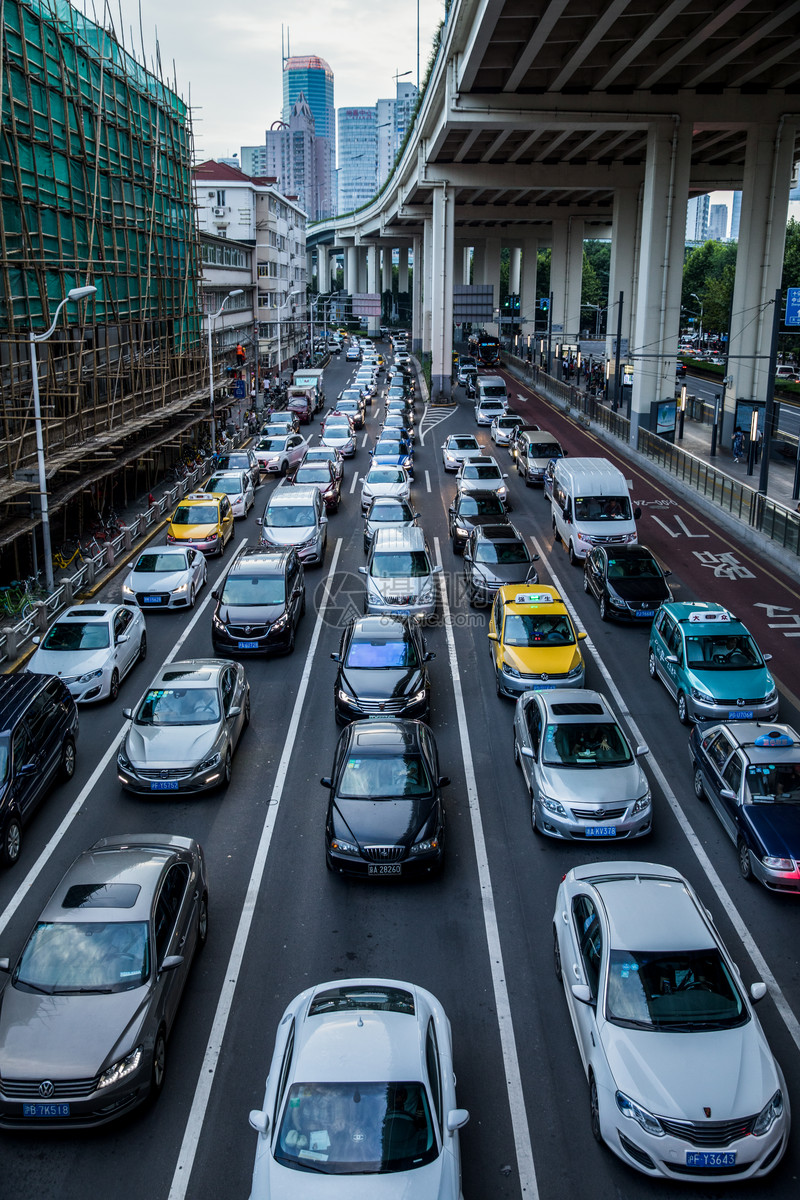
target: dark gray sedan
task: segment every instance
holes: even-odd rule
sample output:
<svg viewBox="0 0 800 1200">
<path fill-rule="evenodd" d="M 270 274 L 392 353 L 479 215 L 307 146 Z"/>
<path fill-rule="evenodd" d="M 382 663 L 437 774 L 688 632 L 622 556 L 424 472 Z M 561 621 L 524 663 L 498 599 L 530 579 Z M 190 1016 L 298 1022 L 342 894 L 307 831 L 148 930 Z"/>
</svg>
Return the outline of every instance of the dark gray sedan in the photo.
<svg viewBox="0 0 800 1200">
<path fill-rule="evenodd" d="M 11 1129 L 82 1129 L 112 1121 L 162 1090 L 166 1071 L 166 1046 L 193 958 L 205 943 L 208 930 L 208 888 L 203 850 L 194 839 L 162 834 L 135 834 L 103 838 L 75 859 L 34 926 L 0 999 L 0 1127 Z M 2 958 L 0 970 L 9 972 L 9 958 Z"/>
<path fill-rule="evenodd" d="M 510 524 L 478 526 L 472 529 L 463 552 L 465 593 L 469 602 L 472 606 L 491 605 L 499 587 L 508 584 L 538 583 L 538 573 L 533 563 L 539 559 L 539 554 L 531 554 L 521 533 Z"/>
</svg>

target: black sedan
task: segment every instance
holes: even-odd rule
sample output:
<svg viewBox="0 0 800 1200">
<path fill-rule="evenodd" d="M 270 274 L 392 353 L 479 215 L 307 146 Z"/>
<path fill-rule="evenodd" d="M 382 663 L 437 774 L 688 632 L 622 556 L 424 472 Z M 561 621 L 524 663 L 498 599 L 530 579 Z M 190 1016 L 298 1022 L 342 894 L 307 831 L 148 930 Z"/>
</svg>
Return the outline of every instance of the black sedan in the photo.
<svg viewBox="0 0 800 1200">
<path fill-rule="evenodd" d="M 376 719 L 351 723 L 340 735 L 331 776 L 320 781 L 330 792 L 326 822 L 326 862 L 329 870 L 361 877 L 384 876 L 403 877 L 432 875 L 439 871 L 443 865 L 445 816 L 440 790 L 450 782 L 448 776 L 440 776 L 436 743 L 429 727 L 418 720 Z"/>
<path fill-rule="evenodd" d="M 468 601 L 472 606 L 492 604 L 499 587 L 508 584 L 538 584 L 538 573 L 533 563 L 539 559 L 539 554 L 532 555 L 523 536 L 511 523 L 498 525 L 486 525 L 473 528 L 463 552 L 465 589 Z"/>
<path fill-rule="evenodd" d="M 448 511 L 449 532 L 454 552 L 458 554 L 462 553 L 473 529 L 485 525 L 495 525 L 508 523 L 507 509 L 495 491 L 485 490 L 474 490 L 457 494 Z"/>
<path fill-rule="evenodd" d="M 293 651 L 297 626 L 305 610 L 304 570 L 294 550 L 267 550 L 262 547 L 245 546 L 233 561 L 223 581 L 211 594 L 218 601 L 212 617 L 212 641 L 216 655 L 241 654 L 254 655 Z M 318 464 L 327 469 L 329 464 Z"/>
<path fill-rule="evenodd" d="M 694 791 L 699 800 L 707 799 L 736 847 L 740 872 L 744 879 L 756 878 L 771 891 L 797 893 L 800 889 L 800 735 L 788 725 L 769 725 L 758 722 L 696 723 L 691 730 L 689 747 L 694 776 Z"/>
<path fill-rule="evenodd" d="M 598 599 L 600 618 L 605 621 L 613 619 L 651 622 L 661 604 L 672 599 L 672 593 L 666 581 L 671 572 L 662 568 L 651 551 L 641 544 L 608 547 L 597 547 L 588 554 L 584 562 L 584 591 Z"/>
<path fill-rule="evenodd" d="M 330 656 L 340 665 L 334 687 L 334 707 L 337 724 L 344 724 L 355 719 L 380 715 L 428 720 L 430 709 L 430 682 L 425 664 L 435 656 L 427 651 L 418 622 L 403 615 L 364 616 L 353 619 L 344 630 L 339 651 Z"/>
</svg>

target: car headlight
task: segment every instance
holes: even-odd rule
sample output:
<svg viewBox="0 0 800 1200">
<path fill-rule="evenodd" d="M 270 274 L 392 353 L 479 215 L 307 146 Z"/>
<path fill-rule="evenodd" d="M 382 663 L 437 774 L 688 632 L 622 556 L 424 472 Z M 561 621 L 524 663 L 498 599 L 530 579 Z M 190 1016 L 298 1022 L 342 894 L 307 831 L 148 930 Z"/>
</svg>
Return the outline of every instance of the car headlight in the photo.
<svg viewBox="0 0 800 1200">
<path fill-rule="evenodd" d="M 549 811 L 566 818 L 568 815 L 563 805 L 557 800 L 540 791 L 538 798 L 542 805 Z"/>
<path fill-rule="evenodd" d="M 508 491 L 507 487 L 504 485 L 497 488 L 497 494 L 501 499 L 505 499 L 507 497 Z"/>
<path fill-rule="evenodd" d="M 440 844 L 437 838 L 428 838 L 414 843 L 410 848 L 410 854 L 415 855 L 435 852 L 440 849 Z"/>
<path fill-rule="evenodd" d="M 134 596 L 134 589 L 127 585 L 127 583 L 123 583 L 122 590 L 123 596 Z"/>
<path fill-rule="evenodd" d="M 226 626 L 224 622 L 215 614 L 212 617 L 212 624 L 214 628 L 222 632 L 226 631 Z"/>
<path fill-rule="evenodd" d="M 140 1045 L 128 1055 L 112 1065 L 99 1078 L 96 1088 L 100 1089 L 118 1082 L 138 1069 L 142 1058 L 144 1048 Z"/>
<path fill-rule="evenodd" d="M 616 608 L 625 609 L 627 608 L 627 604 L 616 595 L 609 591 L 608 596 L 608 600 L 611 606 Z"/>
<path fill-rule="evenodd" d="M 665 1132 L 658 1118 L 620 1091 L 616 1091 L 615 1098 L 618 1108 L 622 1115 L 637 1121 L 644 1130 L 653 1136 L 664 1136 Z"/>
<path fill-rule="evenodd" d="M 188 590 L 188 583 L 185 582 L 172 590 L 172 595 L 178 595 L 184 593 Z"/>
<path fill-rule="evenodd" d="M 359 855 L 359 848 L 352 843 L 335 837 L 331 842 L 331 849 L 344 854 Z"/>
<path fill-rule="evenodd" d="M 122 748 L 118 751 L 117 762 L 119 767 L 125 770 L 131 769 L 132 764 Z"/>
<path fill-rule="evenodd" d="M 422 603 L 433 601 L 435 592 L 433 580 L 431 580 L 425 584 L 421 590 L 419 595 L 419 599 Z"/>
<path fill-rule="evenodd" d="M 215 753 L 200 763 L 196 770 L 200 772 L 206 771 L 219 765 L 221 761 L 221 756 L 219 752 L 215 752 Z"/>
<path fill-rule="evenodd" d="M 777 699 L 777 690 L 774 686 L 769 693 L 765 697 L 763 703 L 766 704 L 770 704 L 774 703 Z"/>
<path fill-rule="evenodd" d="M 290 620 L 290 616 L 288 612 L 285 612 L 272 623 L 272 631 L 280 631 L 288 625 Z"/>
<path fill-rule="evenodd" d="M 423 688 L 416 693 L 409 697 L 408 702 L 409 704 L 413 704 L 420 703 L 426 698 L 426 690 Z"/>
<path fill-rule="evenodd" d="M 567 673 L 566 678 L 568 680 L 572 680 L 581 677 L 584 672 L 584 665 L 581 661 L 577 666 L 573 668 Z"/>
<path fill-rule="evenodd" d="M 207 535 L 206 536 L 205 540 L 211 542 L 218 539 L 218 532 L 212 532 Z"/>
<path fill-rule="evenodd" d="M 355 698 L 344 689 L 340 687 L 337 691 L 337 696 L 340 702 L 351 704 L 355 702 Z"/>
<path fill-rule="evenodd" d="M 753 1135 L 762 1136 L 767 1133 L 775 1121 L 782 1116 L 784 1107 L 782 1093 L 779 1089 L 761 1111 L 753 1127 Z"/>
<path fill-rule="evenodd" d="M 518 678 L 520 677 L 520 673 L 518 669 L 510 664 L 503 662 L 503 671 L 507 674 L 513 677 Z"/>
<path fill-rule="evenodd" d="M 692 686 L 690 689 L 691 696 L 696 700 L 703 703 L 710 704 L 714 704 L 714 697 L 709 693 L 703 689 Z"/>
<path fill-rule="evenodd" d="M 103 673 L 102 668 L 79 676 L 77 682 L 82 683 L 88 683 L 93 679 L 101 677 Z"/>
<path fill-rule="evenodd" d="M 632 815 L 635 815 L 650 807 L 651 803 L 651 794 L 649 788 L 645 794 L 637 799 L 632 810 Z"/>
<path fill-rule="evenodd" d="M 790 871 L 794 870 L 794 860 L 787 858 L 783 858 L 771 856 L 764 856 L 761 860 L 764 866 L 773 870 Z"/>
</svg>

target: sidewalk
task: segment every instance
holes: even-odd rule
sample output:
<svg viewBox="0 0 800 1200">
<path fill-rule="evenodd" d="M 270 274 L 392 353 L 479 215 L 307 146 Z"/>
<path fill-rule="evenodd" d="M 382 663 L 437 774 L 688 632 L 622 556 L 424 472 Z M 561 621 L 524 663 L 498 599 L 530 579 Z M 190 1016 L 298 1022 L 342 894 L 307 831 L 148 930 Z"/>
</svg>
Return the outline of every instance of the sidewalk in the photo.
<svg viewBox="0 0 800 1200">
<path fill-rule="evenodd" d="M 730 446 L 718 443 L 716 456 L 712 458 L 710 452 L 712 426 L 690 419 L 686 416 L 683 439 L 679 439 L 676 431 L 675 446 L 703 460 L 743 484 L 758 491 L 760 478 L 760 462 L 755 464 L 752 476 L 747 474 L 747 456 L 738 465 L 734 460 Z M 769 466 L 767 496 L 793 511 L 798 509 L 798 501 L 792 498 L 795 470 L 794 461 L 781 457 L 771 456 Z"/>
</svg>

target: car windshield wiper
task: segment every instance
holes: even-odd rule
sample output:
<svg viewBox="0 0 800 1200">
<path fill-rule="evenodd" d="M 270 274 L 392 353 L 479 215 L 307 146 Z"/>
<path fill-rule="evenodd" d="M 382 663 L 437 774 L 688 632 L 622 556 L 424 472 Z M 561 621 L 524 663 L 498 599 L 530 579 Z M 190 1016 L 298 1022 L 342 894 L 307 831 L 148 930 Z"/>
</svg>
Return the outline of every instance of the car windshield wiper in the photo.
<svg viewBox="0 0 800 1200">
<path fill-rule="evenodd" d="M 41 994 L 50 995 L 54 994 L 55 990 L 55 986 L 46 987 L 18 977 L 15 981 L 15 984 L 21 985 Z"/>
<path fill-rule="evenodd" d="M 53 989 L 52 994 L 60 995 L 97 994 L 113 994 L 113 987 L 85 987 L 81 987 Z"/>
</svg>

